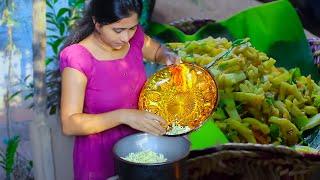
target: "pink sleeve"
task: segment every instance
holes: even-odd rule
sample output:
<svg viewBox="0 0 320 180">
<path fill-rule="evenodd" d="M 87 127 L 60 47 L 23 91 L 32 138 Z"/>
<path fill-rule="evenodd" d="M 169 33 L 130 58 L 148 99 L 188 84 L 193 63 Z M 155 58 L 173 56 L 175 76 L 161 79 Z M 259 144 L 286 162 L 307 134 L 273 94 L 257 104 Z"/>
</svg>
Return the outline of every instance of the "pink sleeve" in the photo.
<svg viewBox="0 0 320 180">
<path fill-rule="evenodd" d="M 66 67 L 67 67 L 75 69 L 79 71 L 88 77 L 91 73 L 91 68 L 92 64 L 91 62 L 91 58 L 82 48 L 77 45 L 72 45 L 70 46 L 65 48 L 60 54 L 60 64 L 59 64 L 61 73 Z"/>
<path fill-rule="evenodd" d="M 143 48 L 144 42 L 144 35 L 143 28 L 139 25 L 138 24 L 136 31 L 134 35 L 130 41 L 130 43 L 135 45 L 139 47 L 139 48 Z"/>
</svg>

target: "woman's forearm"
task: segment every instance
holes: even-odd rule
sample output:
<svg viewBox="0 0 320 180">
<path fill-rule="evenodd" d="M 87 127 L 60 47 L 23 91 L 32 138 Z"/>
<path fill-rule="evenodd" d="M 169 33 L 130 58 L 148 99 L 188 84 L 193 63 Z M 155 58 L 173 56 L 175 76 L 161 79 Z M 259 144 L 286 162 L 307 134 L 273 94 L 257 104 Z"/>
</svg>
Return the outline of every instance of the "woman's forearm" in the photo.
<svg viewBox="0 0 320 180">
<path fill-rule="evenodd" d="M 164 64 L 165 66 L 167 58 L 167 53 L 171 52 L 163 45 L 159 44 L 159 47 L 156 52 L 154 61 L 157 63 L 162 64 Z"/>
<path fill-rule="evenodd" d="M 80 113 L 71 115 L 65 118 L 68 118 L 66 119 L 62 119 L 62 125 L 63 133 L 66 135 L 88 135 L 98 133 L 112 128 L 117 126 L 121 124 L 123 124 L 123 112 L 120 110 L 116 110 L 110 112 L 98 114 L 90 114 Z"/>
<path fill-rule="evenodd" d="M 180 58 L 173 52 L 169 50 L 166 46 L 162 45 L 160 45 L 160 48 L 156 51 L 155 58 L 156 56 L 155 61 L 156 63 L 168 65 L 177 64 L 181 63 L 180 62 Z"/>
</svg>

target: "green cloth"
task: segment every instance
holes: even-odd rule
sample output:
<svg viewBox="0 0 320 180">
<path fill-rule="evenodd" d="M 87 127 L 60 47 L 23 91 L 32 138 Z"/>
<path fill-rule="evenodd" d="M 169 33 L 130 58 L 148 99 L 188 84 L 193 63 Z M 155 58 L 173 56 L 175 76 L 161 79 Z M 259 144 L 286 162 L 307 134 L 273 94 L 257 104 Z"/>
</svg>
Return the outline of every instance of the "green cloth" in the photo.
<svg viewBox="0 0 320 180">
<path fill-rule="evenodd" d="M 192 35 L 187 35 L 173 26 L 155 23 L 151 23 L 147 33 L 162 42 L 182 42 L 202 39 L 208 36 L 219 37 L 225 37 L 232 40 L 249 37 L 253 46 L 259 50 L 269 54 L 267 55 L 277 60 L 277 66 L 280 66 L 288 68 L 299 67 L 303 75 L 311 74 L 313 79 L 319 82 L 320 78 L 316 67 L 313 63 L 313 57 L 303 30 L 303 27 L 295 10 L 288 0 L 279 0 L 269 3 L 263 4 L 259 6 L 251 8 L 236 14 L 231 17 L 216 23 L 209 24 L 204 26 Z M 228 142 L 218 133 L 212 133 L 217 131 L 213 122 L 205 125 L 195 132 L 190 134 L 189 137 L 192 144 L 192 149 L 200 149 L 207 148 L 219 143 L 223 143 Z"/>
</svg>

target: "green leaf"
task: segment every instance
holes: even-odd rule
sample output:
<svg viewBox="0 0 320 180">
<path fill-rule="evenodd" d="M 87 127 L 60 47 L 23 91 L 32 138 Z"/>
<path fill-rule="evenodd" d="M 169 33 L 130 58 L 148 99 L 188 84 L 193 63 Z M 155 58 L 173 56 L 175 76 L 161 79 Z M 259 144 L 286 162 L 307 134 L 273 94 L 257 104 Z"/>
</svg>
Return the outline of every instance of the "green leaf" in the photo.
<svg viewBox="0 0 320 180">
<path fill-rule="evenodd" d="M 30 74 L 28 75 L 24 78 L 23 82 L 25 82 L 32 76 Z"/>
<path fill-rule="evenodd" d="M 50 9 L 54 9 L 52 4 L 51 4 L 49 0 L 46 0 L 46 4 L 49 8 L 50 6 Z"/>
<path fill-rule="evenodd" d="M 53 32 L 56 32 L 59 26 L 58 22 L 56 20 L 49 18 L 47 19 L 47 23 L 52 25 L 53 26 L 55 27 L 53 28 L 47 27 L 47 30 L 49 30 Z"/>
<path fill-rule="evenodd" d="M 48 35 L 47 38 L 52 39 L 56 39 L 60 38 L 60 36 L 54 35 Z"/>
<path fill-rule="evenodd" d="M 64 24 L 67 30 L 70 30 L 68 29 L 72 27 L 69 27 L 70 21 L 71 21 L 70 18 L 68 18 L 64 17 L 62 21 L 60 22 Z"/>
<path fill-rule="evenodd" d="M 63 36 L 65 31 L 65 24 L 63 23 L 61 23 L 59 27 L 59 31 L 61 36 Z"/>
<path fill-rule="evenodd" d="M 34 86 L 33 82 L 29 82 L 31 83 L 28 83 L 27 88 L 31 88 L 30 89 L 34 88 Z"/>
<path fill-rule="evenodd" d="M 81 16 L 77 15 L 73 17 L 72 16 L 71 20 L 77 20 L 81 18 Z"/>
<path fill-rule="evenodd" d="M 27 100 L 33 97 L 33 93 L 30 93 L 24 97 L 24 100 Z"/>
<path fill-rule="evenodd" d="M 51 12 L 47 12 L 46 15 L 47 19 L 48 18 L 56 19 L 56 15 L 55 14 Z"/>
<path fill-rule="evenodd" d="M 50 64 L 53 60 L 53 58 L 46 58 L 45 65 L 46 63 L 46 66 Z"/>
<path fill-rule="evenodd" d="M 22 92 L 21 90 L 20 90 L 16 92 L 9 97 L 9 101 L 11 101 L 11 100 Z"/>
<path fill-rule="evenodd" d="M 58 62 L 59 59 L 57 55 L 53 55 L 52 58 L 53 60 L 57 60 Z M 65 39 L 65 37 L 62 38 Z"/>
<path fill-rule="evenodd" d="M 1 151 L 0 153 L 0 157 L 1 159 L 5 159 L 5 157 L 3 153 Z"/>
<path fill-rule="evenodd" d="M 68 0 L 68 6 L 73 7 L 76 2 L 76 0 Z"/>
<path fill-rule="evenodd" d="M 83 7 L 85 2 L 85 0 L 79 0 L 77 3 L 76 1 L 75 8 L 79 8 L 78 9 Z"/>
<path fill-rule="evenodd" d="M 18 136 L 12 137 L 14 138 L 9 139 L 6 151 L 5 166 L 6 172 L 7 174 L 11 174 L 13 172 L 13 168 L 15 160 L 15 157 L 20 140 L 20 137 Z"/>
<path fill-rule="evenodd" d="M 58 49 L 61 44 L 62 44 L 63 40 L 64 39 L 58 39 L 53 42 L 48 42 L 48 43 L 51 47 L 54 53 L 57 54 L 58 54 Z"/>
<path fill-rule="evenodd" d="M 56 29 L 48 27 L 47 26 L 47 30 L 52 31 L 50 32 L 55 32 L 56 30 Z"/>
<path fill-rule="evenodd" d="M 57 15 L 57 19 L 58 18 L 62 17 L 65 13 L 72 11 L 68 8 L 62 8 L 58 11 Z"/>
</svg>

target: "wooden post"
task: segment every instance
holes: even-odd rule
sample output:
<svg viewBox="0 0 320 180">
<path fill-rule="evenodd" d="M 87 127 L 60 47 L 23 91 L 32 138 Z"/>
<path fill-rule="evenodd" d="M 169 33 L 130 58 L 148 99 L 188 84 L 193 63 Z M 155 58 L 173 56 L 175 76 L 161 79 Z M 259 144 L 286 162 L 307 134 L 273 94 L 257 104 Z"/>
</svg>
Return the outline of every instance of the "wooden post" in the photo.
<svg viewBox="0 0 320 180">
<path fill-rule="evenodd" d="M 33 0 L 33 14 L 32 18 L 33 28 L 33 39 L 32 44 L 33 54 L 34 98 L 34 118 L 30 125 L 30 136 L 32 148 L 34 165 L 35 180 L 54 180 L 54 166 L 52 150 L 51 135 L 50 128 L 48 125 L 48 121 L 46 107 L 46 94 L 45 71 L 46 43 L 46 0 Z"/>
</svg>

